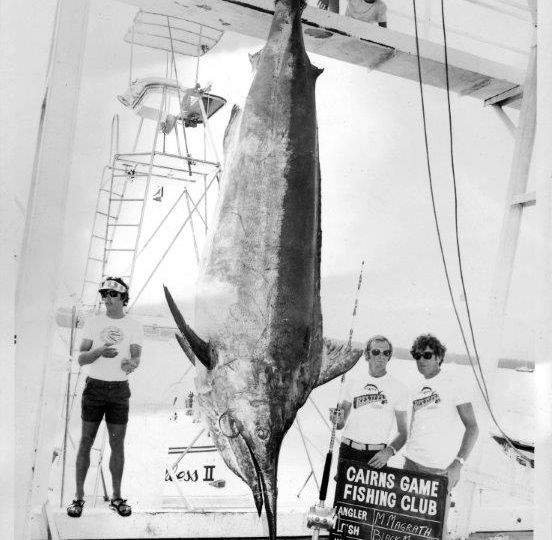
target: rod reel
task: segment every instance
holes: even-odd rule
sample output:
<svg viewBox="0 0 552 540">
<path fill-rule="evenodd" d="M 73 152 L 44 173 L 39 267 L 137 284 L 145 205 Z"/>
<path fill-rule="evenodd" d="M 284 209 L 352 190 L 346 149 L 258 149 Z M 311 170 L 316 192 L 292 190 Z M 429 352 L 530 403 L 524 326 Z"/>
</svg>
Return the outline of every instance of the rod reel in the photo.
<svg viewBox="0 0 552 540">
<path fill-rule="evenodd" d="M 317 504 L 310 508 L 307 514 L 307 525 L 308 529 L 325 530 L 329 531 L 336 526 L 337 520 L 337 516 L 335 508 L 331 507 L 326 507 L 323 505 Z"/>
</svg>

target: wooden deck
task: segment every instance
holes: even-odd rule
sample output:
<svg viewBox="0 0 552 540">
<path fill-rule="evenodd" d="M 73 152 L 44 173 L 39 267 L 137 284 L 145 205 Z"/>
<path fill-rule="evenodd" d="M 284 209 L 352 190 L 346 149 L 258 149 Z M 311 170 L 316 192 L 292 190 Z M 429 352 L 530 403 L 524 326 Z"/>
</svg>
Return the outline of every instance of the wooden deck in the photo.
<svg viewBox="0 0 552 540">
<path fill-rule="evenodd" d="M 308 6 L 303 13 L 303 25 L 306 48 L 310 52 L 411 80 L 418 80 L 415 40 L 412 36 Z M 217 28 L 264 40 L 267 36 L 273 13 L 273 0 L 203 0 L 199 2 L 188 0 L 118 0 L 148 11 L 186 19 Z M 475 55 L 448 48 L 450 87 L 453 92 L 478 99 L 490 104 L 506 104 L 518 108 L 522 90 L 523 74 L 510 66 L 491 61 Z M 442 45 L 420 39 L 422 74 L 424 83 L 440 88 L 446 87 Z"/>
</svg>

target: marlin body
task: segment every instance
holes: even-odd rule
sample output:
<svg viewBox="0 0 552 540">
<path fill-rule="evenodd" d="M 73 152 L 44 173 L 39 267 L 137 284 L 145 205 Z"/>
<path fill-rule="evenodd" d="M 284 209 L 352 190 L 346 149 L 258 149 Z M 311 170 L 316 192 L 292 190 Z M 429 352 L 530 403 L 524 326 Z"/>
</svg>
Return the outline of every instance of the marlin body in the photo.
<svg viewBox="0 0 552 540">
<path fill-rule="evenodd" d="M 250 486 L 259 515 L 264 504 L 271 540 L 276 537 L 277 465 L 282 440 L 313 388 L 345 372 L 355 364 L 362 351 L 323 339 L 320 297 L 321 214 L 319 161 L 315 98 L 315 81 L 321 70 L 311 65 L 304 47 L 301 25 L 302 6 L 298 0 L 277 0 L 267 44 L 255 58 L 256 73 L 242 112 L 234 107 L 225 136 L 225 164 L 216 213 L 201 264 L 196 301 L 195 330 L 187 324 L 167 290 L 166 297 L 180 331 L 176 336 L 185 353 L 196 366 L 195 382 L 199 403 L 213 439 L 227 465 Z"/>
</svg>

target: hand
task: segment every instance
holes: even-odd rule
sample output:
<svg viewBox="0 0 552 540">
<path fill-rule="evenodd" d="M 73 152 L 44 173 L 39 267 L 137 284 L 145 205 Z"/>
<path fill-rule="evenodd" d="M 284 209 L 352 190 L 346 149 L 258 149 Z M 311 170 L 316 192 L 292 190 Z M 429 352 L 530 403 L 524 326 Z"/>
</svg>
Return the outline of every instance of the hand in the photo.
<svg viewBox="0 0 552 540">
<path fill-rule="evenodd" d="M 368 463 L 368 465 L 374 468 L 379 469 L 386 465 L 388 460 L 394 455 L 392 450 L 388 447 L 386 447 L 378 452 L 378 453 L 374 455 Z"/>
<path fill-rule="evenodd" d="M 327 10 L 329 5 L 329 0 L 318 0 L 317 7 L 324 10 Z"/>
<path fill-rule="evenodd" d="M 330 413 L 329 417 L 331 422 L 335 424 L 338 424 L 342 422 L 344 418 L 344 413 L 343 408 L 340 407 L 336 408 L 331 408 L 329 409 Z"/>
<path fill-rule="evenodd" d="M 453 489 L 457 484 L 460 478 L 462 465 L 458 460 L 454 460 L 446 469 L 447 476 L 449 481 L 449 485 L 448 487 L 449 491 Z"/>
<path fill-rule="evenodd" d="M 125 373 L 129 374 L 133 372 L 139 364 L 130 358 L 123 358 L 121 362 L 121 368 Z"/>
<path fill-rule="evenodd" d="M 118 355 L 118 351 L 116 348 L 112 347 L 112 344 L 105 343 L 102 347 L 99 347 L 100 356 L 108 358 L 112 358 Z"/>
</svg>

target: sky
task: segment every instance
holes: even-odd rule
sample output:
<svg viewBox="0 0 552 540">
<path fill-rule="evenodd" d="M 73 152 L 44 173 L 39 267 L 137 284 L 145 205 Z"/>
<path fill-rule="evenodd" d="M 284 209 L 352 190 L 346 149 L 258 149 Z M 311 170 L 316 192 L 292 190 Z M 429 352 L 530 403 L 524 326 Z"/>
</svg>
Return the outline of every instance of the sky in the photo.
<svg viewBox="0 0 552 540">
<path fill-rule="evenodd" d="M 415 336 L 429 331 L 441 337 L 451 351 L 464 352 L 449 299 L 437 244 L 429 196 L 418 87 L 416 83 L 312 54 L 311 61 L 325 70 L 316 83 L 322 178 L 323 222 L 322 300 L 326 335 L 342 339 L 348 335 L 360 263 L 366 261 L 354 337 L 364 339 L 375 333 L 387 334 L 396 345 L 408 347 Z M 66 307 L 81 288 L 93 216 L 103 166 L 107 164 L 109 153 L 109 131 L 113 114 L 120 114 L 121 151 L 130 150 L 138 119 L 115 99 L 128 86 L 130 46 L 122 40 L 137 10 L 133 6 L 106 0 L 94 0 L 91 4 L 74 147 L 67 159 L 72 160 L 62 257 L 62 285 L 58 304 Z M 456 171 L 458 183 L 460 235 L 466 285 L 478 341 L 488 351 L 488 308 L 514 139 L 491 108 L 484 108 L 479 101 L 452 95 L 452 107 Z M 5 71 L 13 84 L 7 85 L 3 128 L 9 175 L 13 180 L 13 237 L 17 246 L 21 238 L 56 2 L 44 2 L 5 7 L 8 17 L 6 48 L 10 61 Z M 447 3 L 448 45 L 523 68 L 530 35 L 527 13 L 510 7 L 519 17 L 510 17 L 464 0 Z M 252 77 L 248 54 L 261 49 L 262 41 L 227 32 L 218 45 L 200 61 L 199 83 L 212 83 L 212 92 L 225 97 L 228 103 L 209 123 L 220 154 L 222 135 L 233 103 L 243 103 Z M 464 308 L 455 256 L 446 97 L 444 91 L 425 87 L 431 160 L 439 215 L 456 301 Z M 531 235 L 535 225 L 529 208 L 524 219 L 500 355 L 532 359 L 532 262 L 535 256 Z M 160 284 L 167 283 L 184 304 L 192 300 L 197 268 L 191 234 L 185 230 L 141 296 L 135 308 L 166 315 Z M 134 290 L 144 282 L 185 214 L 183 208 L 138 262 Z M 164 76 L 165 58 L 159 52 L 136 47 L 134 54 L 133 77 Z M 421 25 L 421 37 L 440 41 L 438 5 L 418 2 L 419 14 L 432 25 Z M 389 27 L 410 34 L 413 26 L 400 2 L 389 0 Z M 177 194 L 177 187 L 168 184 L 163 204 L 149 203 L 144 230 L 151 229 Z M 195 59 L 177 59 L 181 83 L 194 84 Z M 198 131 L 189 137 L 202 142 Z M 496 47 L 497 41 L 509 48 Z"/>
</svg>

